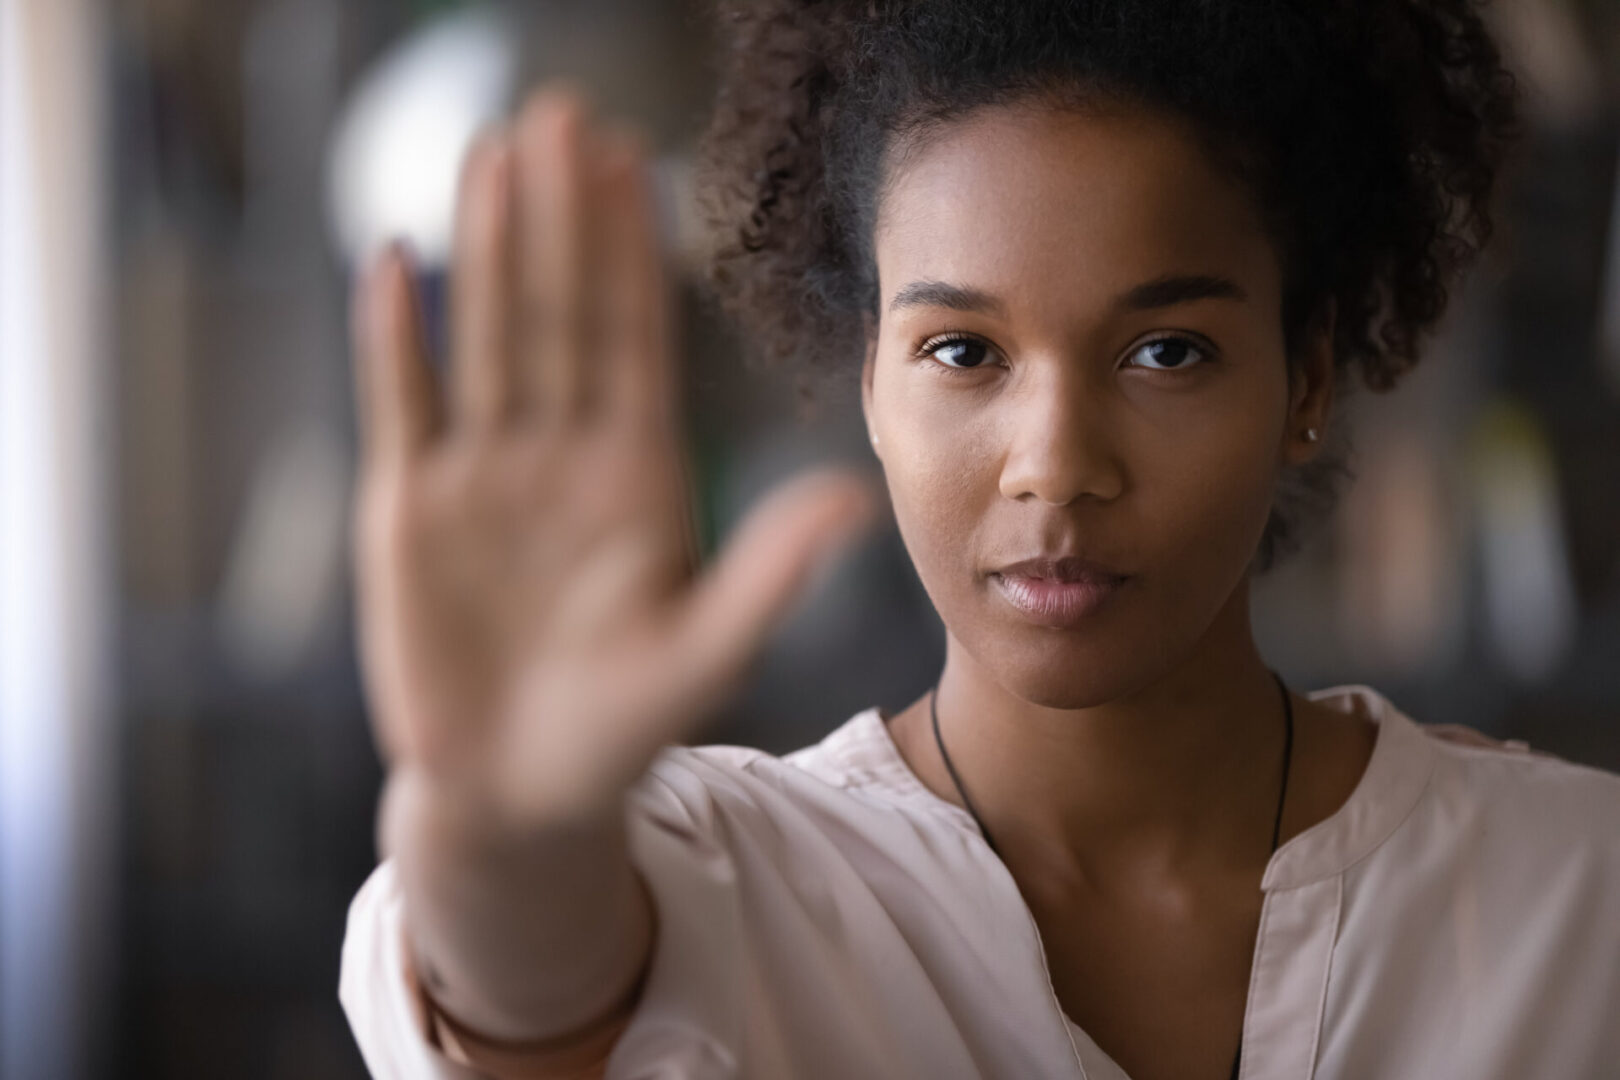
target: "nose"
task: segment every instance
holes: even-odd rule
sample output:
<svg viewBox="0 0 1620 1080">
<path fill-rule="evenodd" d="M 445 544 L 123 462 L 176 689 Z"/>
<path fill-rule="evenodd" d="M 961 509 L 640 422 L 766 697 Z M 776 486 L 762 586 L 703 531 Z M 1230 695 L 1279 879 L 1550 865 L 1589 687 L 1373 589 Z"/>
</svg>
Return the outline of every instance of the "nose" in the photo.
<svg viewBox="0 0 1620 1080">
<path fill-rule="evenodd" d="M 1120 402 L 1111 403 L 1104 389 L 1087 385 L 1079 376 L 1054 375 L 1011 396 L 1003 419 L 1007 448 L 1000 477 L 1000 492 L 1007 498 L 1017 500 L 1036 499 L 1055 506 L 1065 506 L 1085 497 L 1110 502 L 1125 489 L 1126 475 L 1113 429 L 1117 426 Z"/>
</svg>

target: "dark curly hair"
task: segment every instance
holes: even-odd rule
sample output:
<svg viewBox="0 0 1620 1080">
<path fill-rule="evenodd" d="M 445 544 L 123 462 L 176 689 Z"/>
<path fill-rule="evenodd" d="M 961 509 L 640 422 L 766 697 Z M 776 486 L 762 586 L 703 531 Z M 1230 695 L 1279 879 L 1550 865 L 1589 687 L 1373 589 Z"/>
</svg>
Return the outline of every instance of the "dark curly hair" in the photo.
<svg viewBox="0 0 1620 1080">
<path fill-rule="evenodd" d="M 721 66 L 715 109 L 700 147 L 698 175 L 712 241 L 708 275 L 717 301 L 741 327 L 755 357 L 848 368 L 877 322 L 879 297 L 871 233 L 889 151 L 975 108 L 1036 98 L 1076 105 L 1098 100 L 1134 102 L 1189 120 L 1216 161 L 1249 186 L 1284 268 L 1283 329 L 1290 357 L 1313 319 L 1334 306 L 1337 383 L 1348 390 L 1352 371 L 1375 392 L 1389 390 L 1418 359 L 1421 341 L 1443 314 L 1450 287 L 1491 236 L 1491 194 L 1506 147 L 1517 132 L 1517 88 L 1472 0 L 717 0 Z M 1261 570 L 1298 545 L 1304 527 L 1330 510 L 1346 470 L 1348 444 L 1341 439 L 1283 483 L 1256 559 Z"/>
</svg>

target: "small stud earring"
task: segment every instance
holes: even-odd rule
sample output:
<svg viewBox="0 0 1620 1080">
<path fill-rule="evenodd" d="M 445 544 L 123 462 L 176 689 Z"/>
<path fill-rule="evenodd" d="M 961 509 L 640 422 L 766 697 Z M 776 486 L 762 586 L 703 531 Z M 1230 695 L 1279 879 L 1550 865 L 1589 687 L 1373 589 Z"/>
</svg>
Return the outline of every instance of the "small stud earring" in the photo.
<svg viewBox="0 0 1620 1080">
<path fill-rule="evenodd" d="M 1306 428 L 1305 435 L 1306 440 L 1313 443 L 1318 441 L 1319 437 L 1317 429 L 1313 427 L 1311 428 Z"/>
</svg>

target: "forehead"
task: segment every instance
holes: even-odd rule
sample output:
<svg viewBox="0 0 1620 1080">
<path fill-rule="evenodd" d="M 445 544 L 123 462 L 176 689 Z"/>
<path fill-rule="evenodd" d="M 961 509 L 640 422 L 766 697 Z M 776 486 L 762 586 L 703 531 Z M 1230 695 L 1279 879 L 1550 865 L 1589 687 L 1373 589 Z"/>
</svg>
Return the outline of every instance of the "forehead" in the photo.
<svg viewBox="0 0 1620 1080">
<path fill-rule="evenodd" d="M 1107 299 L 1135 285 L 1171 273 L 1201 273 L 1233 278 L 1254 298 L 1274 297 L 1280 289 L 1275 252 L 1246 188 L 1219 167 L 1185 125 L 1160 113 L 1125 107 L 1082 111 L 1033 105 L 982 108 L 931 133 L 896 156 L 879 208 L 874 243 L 885 304 L 899 286 L 921 277 L 972 286 L 1027 306 L 1054 300 L 1066 306 Z"/>
</svg>

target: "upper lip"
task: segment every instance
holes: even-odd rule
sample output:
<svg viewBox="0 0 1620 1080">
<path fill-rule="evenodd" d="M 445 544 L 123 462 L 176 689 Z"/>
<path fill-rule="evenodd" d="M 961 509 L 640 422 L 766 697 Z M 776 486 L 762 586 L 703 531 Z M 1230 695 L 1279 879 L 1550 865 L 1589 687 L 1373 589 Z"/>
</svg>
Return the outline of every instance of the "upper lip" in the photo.
<svg viewBox="0 0 1620 1080">
<path fill-rule="evenodd" d="M 1127 575 L 1095 562 L 1076 556 L 1036 557 L 1003 566 L 993 572 L 1004 577 L 1015 576 L 1044 579 L 1070 583 L 1082 582 L 1113 583 L 1124 579 Z"/>
</svg>

